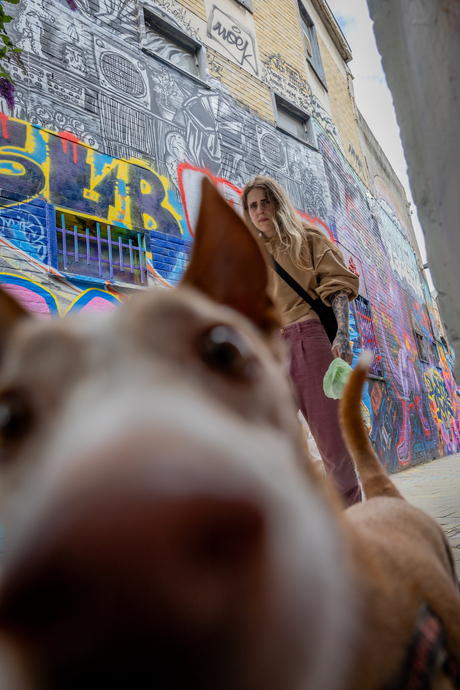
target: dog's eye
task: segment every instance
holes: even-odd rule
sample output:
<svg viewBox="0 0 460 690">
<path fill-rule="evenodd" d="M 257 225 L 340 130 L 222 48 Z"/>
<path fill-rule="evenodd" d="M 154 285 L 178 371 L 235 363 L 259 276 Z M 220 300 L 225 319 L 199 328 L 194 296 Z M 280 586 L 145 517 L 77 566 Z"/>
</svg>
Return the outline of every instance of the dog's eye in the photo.
<svg viewBox="0 0 460 690">
<path fill-rule="evenodd" d="M 7 448 L 21 440 L 29 430 L 32 423 L 32 414 L 30 406 L 24 393 L 17 391 L 7 391 L 0 396 L 0 448 Z"/>
<path fill-rule="evenodd" d="M 223 374 L 243 379 L 249 379 L 253 378 L 257 370 L 258 363 L 245 337 L 237 331 L 227 326 L 216 326 L 203 333 L 198 340 L 198 350 L 202 359 L 208 367 Z"/>
</svg>

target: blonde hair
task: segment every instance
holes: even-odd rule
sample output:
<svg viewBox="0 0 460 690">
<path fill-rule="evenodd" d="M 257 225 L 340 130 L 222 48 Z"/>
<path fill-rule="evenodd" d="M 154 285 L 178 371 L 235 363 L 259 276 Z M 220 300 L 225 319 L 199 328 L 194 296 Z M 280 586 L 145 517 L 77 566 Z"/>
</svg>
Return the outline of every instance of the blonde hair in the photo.
<svg viewBox="0 0 460 690">
<path fill-rule="evenodd" d="M 308 244 L 309 233 L 311 231 L 299 216 L 284 190 L 274 179 L 262 175 L 258 175 L 247 183 L 243 190 L 241 198 L 245 221 L 254 232 L 259 232 L 250 219 L 247 198 L 250 191 L 256 188 L 263 189 L 274 210 L 273 221 L 278 238 L 288 253 L 293 263 L 300 268 L 305 268 L 305 259 L 310 258 L 310 250 Z"/>
</svg>

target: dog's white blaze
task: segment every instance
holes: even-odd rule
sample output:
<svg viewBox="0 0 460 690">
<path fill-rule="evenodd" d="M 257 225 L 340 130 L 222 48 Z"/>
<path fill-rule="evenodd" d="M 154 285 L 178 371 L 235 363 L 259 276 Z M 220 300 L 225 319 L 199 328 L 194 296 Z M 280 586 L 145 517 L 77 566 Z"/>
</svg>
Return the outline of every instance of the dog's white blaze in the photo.
<svg viewBox="0 0 460 690">
<path fill-rule="evenodd" d="M 83 496 L 96 483 L 111 481 L 152 489 L 152 496 L 204 495 L 247 498 L 260 506 L 265 517 L 272 559 L 273 589 L 282 619 L 305 650 L 305 678 L 299 687 L 285 690 L 339 690 L 346 685 L 354 640 L 356 620 L 355 599 L 342 557 L 342 546 L 335 522 L 317 492 L 297 465 L 299 451 L 289 434 L 267 422 L 248 420 L 189 380 L 163 374 L 161 362 L 145 364 L 143 358 L 121 367 L 112 330 L 116 325 L 116 316 L 109 316 L 102 325 L 94 319 L 75 320 L 76 331 L 90 338 L 93 375 L 71 392 L 56 422 L 55 430 L 37 462 L 37 472 L 30 474 L 8 508 L 12 515 L 9 539 L 20 551 L 23 541 L 30 539 L 31 527 L 61 498 L 81 490 Z M 114 343 L 115 363 L 105 368 L 106 360 Z"/>
<path fill-rule="evenodd" d="M 31 525 L 55 499 L 69 491 L 78 491 L 79 481 L 83 491 L 92 486 L 97 478 L 110 476 L 112 481 L 138 482 L 144 489 L 150 484 L 153 496 L 204 495 L 247 498 L 253 500 L 262 508 L 267 524 L 273 564 L 274 588 L 281 612 L 290 629 L 305 647 L 306 669 L 305 688 L 317 690 L 339 690 L 346 678 L 353 636 L 350 621 L 356 619 L 354 599 L 341 557 L 342 550 L 337 529 L 317 493 L 296 466 L 296 448 L 287 435 L 268 425 L 250 423 L 218 402 L 186 385 L 174 388 L 158 385 L 153 392 L 150 383 L 112 384 L 109 389 L 94 380 L 86 384 L 74 395 L 59 422 L 57 432 L 45 454 L 46 460 L 26 512 L 22 505 L 22 521 L 17 520 L 16 543 L 21 544 L 21 533 L 28 535 Z M 124 464 L 117 455 L 125 453 L 134 448 Z"/>
</svg>

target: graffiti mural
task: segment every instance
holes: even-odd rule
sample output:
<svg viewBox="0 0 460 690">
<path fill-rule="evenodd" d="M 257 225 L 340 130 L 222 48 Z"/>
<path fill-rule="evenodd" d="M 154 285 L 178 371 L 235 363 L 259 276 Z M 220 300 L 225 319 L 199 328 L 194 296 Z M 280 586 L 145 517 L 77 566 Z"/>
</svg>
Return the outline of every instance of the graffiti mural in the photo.
<svg viewBox="0 0 460 690">
<path fill-rule="evenodd" d="M 421 361 L 417 347 L 415 332 L 421 335 L 425 343 L 432 343 L 436 337 L 428 307 L 431 297 L 418 267 L 416 253 L 408 239 L 409 234 L 385 199 L 369 199 L 369 193 L 329 138 L 320 133 L 319 138 L 332 198 L 332 225 L 340 246 L 359 261 L 361 292 L 371 301 L 375 328 L 381 354 L 384 376 L 382 381 L 374 380 L 369 383 L 370 397 L 369 414 L 372 420 L 371 437 L 382 460 L 390 471 L 395 471 L 417 460 L 425 460 L 458 450 L 456 427 L 460 409 L 451 369 L 445 360 L 438 363 L 441 368 L 431 377 L 425 373 L 434 363 L 433 351 L 427 348 L 426 361 Z M 438 387 L 438 392 L 446 390 L 452 407 L 452 428 L 448 432 L 437 415 L 435 404 L 429 389 L 439 383 L 442 370 L 450 385 L 446 389 Z"/>
<path fill-rule="evenodd" d="M 60 317 L 61 313 L 58 301 L 51 291 L 38 283 L 27 278 L 13 274 L 4 273 L 0 273 L 0 284 L 4 290 L 21 303 L 32 313 L 42 318 Z"/>
<path fill-rule="evenodd" d="M 366 188 L 359 170 L 359 154 L 347 147 L 356 171 L 350 166 L 337 126 L 311 90 L 304 74 L 276 53 L 259 61 L 251 14 L 248 25 L 232 19 L 225 8 L 209 3 L 207 22 L 170 0 L 150 4 L 177 30 L 185 31 L 193 41 L 208 40 L 218 47 L 207 58 L 214 75 L 227 70 L 216 59 L 217 52 L 254 76 L 309 114 L 317 147 L 306 145 L 239 105 L 220 79 L 170 65 L 176 58 L 194 69 L 186 55 L 177 55 L 146 21 L 142 38 L 134 0 L 77 0 L 78 12 L 71 12 L 64 0 L 23 0 L 12 8 L 11 36 L 23 47 L 27 74 L 13 67 L 17 90 L 15 113 L 7 113 L 4 101 L 0 100 L 0 284 L 40 318 L 57 318 L 80 312 L 109 313 L 142 286 L 177 285 L 189 260 L 198 213 L 202 175 L 210 176 L 227 200 L 241 213 L 240 196 L 243 185 L 255 174 L 271 175 L 284 187 L 301 215 L 328 235 L 341 250 L 350 269 L 359 276 L 361 299 L 366 311 L 367 327 L 363 327 L 363 310 L 351 310 L 350 329 L 355 361 L 365 344 L 372 343 L 377 363 L 364 393 L 365 419 L 376 451 L 389 472 L 460 449 L 460 409 L 457 385 L 452 376 L 453 358 L 439 326 L 440 321 L 420 265 L 404 210 L 381 178 Z"/>
<path fill-rule="evenodd" d="M 103 290 L 92 288 L 81 292 L 62 315 L 61 310 L 57 296 L 50 290 L 39 283 L 19 275 L 0 272 L 0 284 L 3 289 L 20 302 L 34 315 L 40 318 L 58 318 L 67 314 L 84 313 L 107 313 L 114 310 L 121 303 L 121 297 Z"/>
</svg>

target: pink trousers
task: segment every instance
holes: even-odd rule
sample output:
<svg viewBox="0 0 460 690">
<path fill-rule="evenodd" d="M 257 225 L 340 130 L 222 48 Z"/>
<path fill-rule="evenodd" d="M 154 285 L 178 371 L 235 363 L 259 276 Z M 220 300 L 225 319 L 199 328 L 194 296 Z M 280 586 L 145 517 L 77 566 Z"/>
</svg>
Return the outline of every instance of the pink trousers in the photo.
<svg viewBox="0 0 460 690">
<path fill-rule="evenodd" d="M 338 418 L 338 401 L 325 396 L 323 389 L 323 378 L 330 364 L 334 360 L 329 339 L 321 323 L 316 320 L 308 320 L 282 328 L 279 337 L 287 343 L 289 354 L 289 374 L 297 399 L 297 403 L 307 422 L 323 459 L 327 475 L 335 484 L 347 507 L 362 500 L 361 490 L 353 461 L 348 452 L 340 430 Z"/>
</svg>

